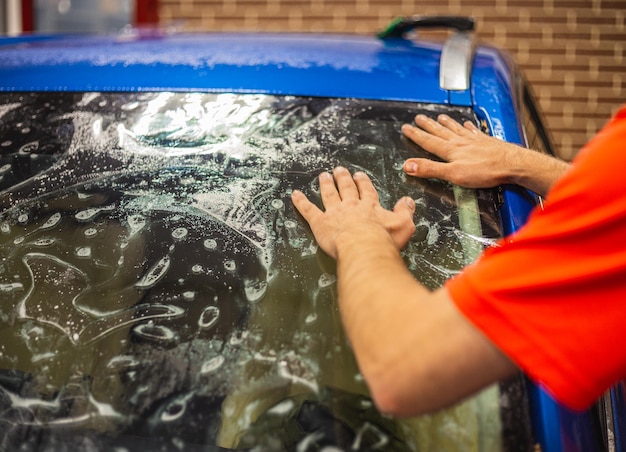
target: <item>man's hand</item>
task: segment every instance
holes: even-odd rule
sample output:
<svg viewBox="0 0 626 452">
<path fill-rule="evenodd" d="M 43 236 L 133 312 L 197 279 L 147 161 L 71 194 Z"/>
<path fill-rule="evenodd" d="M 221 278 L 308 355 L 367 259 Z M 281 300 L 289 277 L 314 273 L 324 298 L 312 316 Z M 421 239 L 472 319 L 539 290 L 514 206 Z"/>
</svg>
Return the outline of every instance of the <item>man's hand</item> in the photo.
<svg viewBox="0 0 626 452">
<path fill-rule="evenodd" d="M 370 179 L 365 173 L 357 172 L 352 177 L 347 169 L 338 166 L 333 173 L 322 173 L 319 178 L 320 189 L 324 211 L 308 200 L 301 191 L 293 191 L 292 200 L 295 206 L 309 224 L 320 247 L 332 257 L 337 258 L 337 244 L 345 239 L 359 238 L 357 240 L 366 240 L 369 233 L 387 233 L 394 246 L 399 250 L 406 244 L 414 232 L 413 214 L 415 209 L 414 201 L 409 197 L 402 197 L 391 211 L 384 209 L 380 204 L 378 195 Z"/>
<path fill-rule="evenodd" d="M 402 128 L 403 134 L 429 152 L 446 161 L 440 162 L 427 159 L 417 158 L 408 159 L 404 165 L 404 169 L 407 174 L 418 177 L 443 179 L 467 188 L 487 188 L 510 182 L 510 175 L 508 171 L 511 162 L 507 162 L 515 153 L 526 150 L 483 133 L 468 120 L 463 126 L 446 115 L 440 115 L 437 122 L 423 115 L 418 115 L 415 120 L 419 128 L 406 124 Z M 519 148 L 512 151 L 510 147 Z"/>
<path fill-rule="evenodd" d="M 483 134 L 475 125 L 468 121 L 462 125 L 446 115 L 439 115 L 437 122 L 423 115 L 418 115 L 415 120 L 418 127 L 406 124 L 402 128 L 403 134 L 427 151 L 441 158 L 444 163 L 422 158 L 410 158 L 404 164 L 404 170 L 408 175 L 425 178 L 439 178 L 467 188 L 488 188 L 503 184 L 518 184 L 539 194 L 545 196 L 552 186 L 571 165 L 556 158 Z"/>
</svg>

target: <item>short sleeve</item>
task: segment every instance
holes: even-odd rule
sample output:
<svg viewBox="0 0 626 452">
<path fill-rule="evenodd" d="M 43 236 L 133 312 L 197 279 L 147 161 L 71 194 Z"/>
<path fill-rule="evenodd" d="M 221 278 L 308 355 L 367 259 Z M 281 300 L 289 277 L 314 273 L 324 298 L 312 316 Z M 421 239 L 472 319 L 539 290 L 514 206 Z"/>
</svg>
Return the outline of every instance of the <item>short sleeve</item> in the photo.
<svg viewBox="0 0 626 452">
<path fill-rule="evenodd" d="M 626 174 L 626 109 L 622 109 L 613 119 L 579 154 L 567 174 L 556 184 L 548 195 L 543 210 L 537 209 L 523 228 L 484 253 L 479 260 L 447 283 L 447 290 L 460 311 L 529 376 L 562 403 L 574 409 L 584 409 L 596 400 L 611 384 L 626 376 Z"/>
</svg>

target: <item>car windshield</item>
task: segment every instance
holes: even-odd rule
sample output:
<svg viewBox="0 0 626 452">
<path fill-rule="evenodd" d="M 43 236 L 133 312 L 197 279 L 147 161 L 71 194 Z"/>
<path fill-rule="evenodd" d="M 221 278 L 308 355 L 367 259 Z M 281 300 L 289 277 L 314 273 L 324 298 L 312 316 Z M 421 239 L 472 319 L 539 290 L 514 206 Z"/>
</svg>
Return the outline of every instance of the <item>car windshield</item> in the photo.
<svg viewBox="0 0 626 452">
<path fill-rule="evenodd" d="M 380 414 L 373 404 L 342 329 L 337 307 L 335 262 L 319 249 L 306 223 L 293 208 L 289 195 L 296 188 L 320 204 L 316 175 L 338 165 L 368 173 L 379 192 L 382 204 L 389 209 L 404 194 L 416 199 L 416 232 L 402 254 L 410 271 L 429 288 L 437 288 L 501 236 L 494 192 L 461 189 L 443 181 L 407 178 L 401 169 L 405 158 L 426 153 L 401 136 L 400 126 L 420 112 L 432 116 L 445 112 L 455 118 L 476 121 L 470 109 L 394 102 L 242 94 L 180 93 L 4 93 L 0 99 L 0 444 L 11 450 L 87 450 L 111 447 L 117 450 L 391 450 L 489 451 L 512 450 L 506 443 L 525 444 L 519 436 L 527 422 L 519 385 L 495 385 L 474 398 L 435 415 L 400 421 Z"/>
</svg>

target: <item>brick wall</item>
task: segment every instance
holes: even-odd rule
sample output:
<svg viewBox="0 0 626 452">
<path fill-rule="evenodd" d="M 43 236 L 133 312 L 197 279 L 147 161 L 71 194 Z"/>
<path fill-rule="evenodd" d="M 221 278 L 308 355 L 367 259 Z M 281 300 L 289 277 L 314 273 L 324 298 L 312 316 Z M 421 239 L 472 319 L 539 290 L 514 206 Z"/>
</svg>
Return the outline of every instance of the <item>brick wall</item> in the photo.
<svg viewBox="0 0 626 452">
<path fill-rule="evenodd" d="M 371 34 L 383 29 L 394 17 L 417 14 L 456 14 L 473 16 L 477 22 L 478 37 L 481 41 L 509 50 L 520 65 L 533 87 L 561 156 L 569 160 L 626 99 L 626 0 L 330 0 L 160 0 L 161 24 L 176 23 L 188 31 L 228 31 L 232 30 L 271 31 L 340 32 L 363 34 Z"/>
</svg>

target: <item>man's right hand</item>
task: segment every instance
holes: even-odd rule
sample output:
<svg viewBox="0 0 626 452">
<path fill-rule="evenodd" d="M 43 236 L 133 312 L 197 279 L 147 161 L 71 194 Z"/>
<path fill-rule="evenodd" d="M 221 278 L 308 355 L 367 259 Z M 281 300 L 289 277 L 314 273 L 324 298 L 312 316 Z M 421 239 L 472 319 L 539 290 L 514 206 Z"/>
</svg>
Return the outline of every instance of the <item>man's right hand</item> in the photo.
<svg viewBox="0 0 626 452">
<path fill-rule="evenodd" d="M 485 134 L 469 121 L 462 125 L 446 115 L 440 115 L 436 121 L 423 115 L 418 115 L 415 120 L 418 127 L 406 124 L 402 128 L 403 134 L 427 151 L 444 160 L 440 162 L 423 158 L 410 158 L 404 164 L 404 170 L 408 175 L 425 178 L 439 178 L 467 188 L 487 188 L 509 183 L 521 185 L 541 195 L 545 195 L 549 189 L 569 167 L 568 163 Z"/>
</svg>

